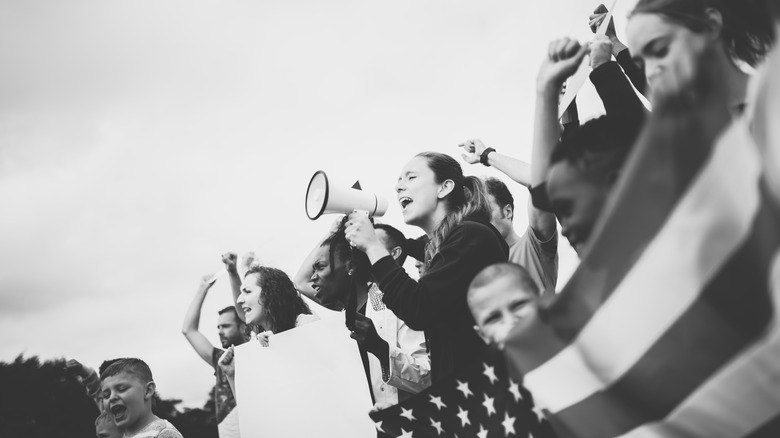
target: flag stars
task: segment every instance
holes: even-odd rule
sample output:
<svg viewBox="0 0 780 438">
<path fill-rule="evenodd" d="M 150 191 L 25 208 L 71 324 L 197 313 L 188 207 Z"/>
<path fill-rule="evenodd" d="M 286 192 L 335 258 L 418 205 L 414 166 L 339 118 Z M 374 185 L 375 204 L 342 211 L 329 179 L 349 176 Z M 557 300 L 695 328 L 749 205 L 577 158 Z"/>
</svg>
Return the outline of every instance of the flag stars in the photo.
<svg viewBox="0 0 780 438">
<path fill-rule="evenodd" d="M 509 416 L 508 413 L 505 413 L 505 418 L 503 422 L 502 420 L 502 426 L 504 427 L 506 436 L 514 435 L 516 433 L 514 428 L 514 424 L 515 418 Z"/>
<path fill-rule="evenodd" d="M 477 434 L 477 437 L 480 438 L 487 438 L 488 431 L 485 428 L 484 430 L 484 426 L 480 425 L 480 430 Z"/>
<path fill-rule="evenodd" d="M 410 421 L 416 420 L 415 419 L 415 417 L 413 415 L 413 409 L 408 409 L 401 408 L 401 412 L 402 411 L 400 415 L 406 418 Z"/>
<path fill-rule="evenodd" d="M 457 390 L 463 393 L 464 397 L 464 398 L 468 398 L 469 396 L 473 394 L 469 388 L 467 382 L 462 382 L 459 380 L 457 380 L 458 385 L 457 386 Z"/>
<path fill-rule="evenodd" d="M 512 382 L 510 385 L 509 390 L 511 394 L 512 394 L 514 398 L 516 403 L 518 403 L 522 399 L 522 395 L 521 395 L 519 390 L 519 386 L 516 382 Z"/>
<path fill-rule="evenodd" d="M 382 421 L 379 421 L 375 423 L 375 426 L 378 432 L 385 433 L 385 432 L 382 428 Z"/>
<path fill-rule="evenodd" d="M 441 422 L 430 419 L 431 423 L 431 426 L 435 428 L 437 431 L 438 435 L 442 435 L 443 433 L 443 428 L 441 424 Z"/>
<path fill-rule="evenodd" d="M 495 373 L 495 370 L 493 366 L 488 366 L 485 362 L 484 365 L 485 369 L 483 373 L 490 381 L 492 385 L 493 384 L 498 380 L 498 379 Z"/>
<path fill-rule="evenodd" d="M 436 397 L 432 395 L 429 395 L 430 399 L 431 404 L 432 403 L 440 410 L 447 407 L 442 401 L 441 397 Z"/>
<path fill-rule="evenodd" d="M 468 424 L 469 425 L 471 424 L 469 419 L 468 418 L 468 411 L 464 410 L 460 407 L 458 407 L 459 411 L 457 415 L 460 419 L 462 423 L 462 427 L 464 427 Z"/>
<path fill-rule="evenodd" d="M 398 436 L 398 438 L 413 438 L 412 431 L 406 432 L 402 427 L 401 429 L 401 435 Z"/>
<path fill-rule="evenodd" d="M 485 399 L 482 404 L 486 409 L 487 411 L 487 415 L 488 417 L 493 414 L 496 414 L 496 412 L 494 404 L 494 398 L 489 397 L 487 394 L 484 395 Z"/>
</svg>

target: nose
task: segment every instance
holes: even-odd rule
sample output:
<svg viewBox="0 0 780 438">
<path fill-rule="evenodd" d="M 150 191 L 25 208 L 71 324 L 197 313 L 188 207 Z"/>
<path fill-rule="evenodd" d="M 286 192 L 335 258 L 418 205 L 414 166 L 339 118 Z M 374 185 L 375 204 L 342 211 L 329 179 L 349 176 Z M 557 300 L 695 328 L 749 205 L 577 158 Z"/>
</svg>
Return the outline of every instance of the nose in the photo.
<svg viewBox="0 0 780 438">
<path fill-rule="evenodd" d="M 315 280 L 316 282 L 317 277 L 317 273 L 315 272 L 313 272 L 310 278 L 310 281 L 314 282 Z"/>
<path fill-rule="evenodd" d="M 397 193 L 399 193 L 403 190 L 405 190 L 405 185 L 402 180 L 399 180 L 395 186 L 395 189 Z"/>
<path fill-rule="evenodd" d="M 243 304 L 245 302 L 244 295 L 245 294 L 241 293 L 236 300 L 236 303 L 239 304 Z"/>
</svg>

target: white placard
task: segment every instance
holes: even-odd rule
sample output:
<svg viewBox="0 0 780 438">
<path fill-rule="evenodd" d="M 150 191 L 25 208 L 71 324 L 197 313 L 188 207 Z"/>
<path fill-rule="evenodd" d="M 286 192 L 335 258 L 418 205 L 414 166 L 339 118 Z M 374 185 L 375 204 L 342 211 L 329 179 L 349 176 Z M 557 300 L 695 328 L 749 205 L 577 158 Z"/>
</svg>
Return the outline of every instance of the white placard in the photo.
<svg viewBox="0 0 780 438">
<path fill-rule="evenodd" d="M 368 415 L 372 405 L 368 384 L 356 342 L 350 338 L 342 318 L 331 317 L 271 336 L 268 347 L 264 348 L 257 342 L 251 341 L 235 348 L 236 373 L 235 377 L 241 436 L 282 438 L 317 437 L 365 438 L 376 435 L 376 430 Z"/>
</svg>

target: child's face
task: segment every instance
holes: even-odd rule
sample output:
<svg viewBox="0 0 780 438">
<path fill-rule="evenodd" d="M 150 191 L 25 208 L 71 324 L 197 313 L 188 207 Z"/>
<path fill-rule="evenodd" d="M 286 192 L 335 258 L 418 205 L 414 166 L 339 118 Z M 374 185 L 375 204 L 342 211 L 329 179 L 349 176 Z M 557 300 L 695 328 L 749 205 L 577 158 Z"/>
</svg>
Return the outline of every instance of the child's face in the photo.
<svg viewBox="0 0 780 438">
<path fill-rule="evenodd" d="M 101 384 L 101 388 L 107 409 L 112 414 L 117 427 L 121 429 L 131 429 L 144 417 L 151 406 L 145 403 L 150 400 L 154 392 L 151 382 L 145 384 L 135 375 L 125 372 L 114 375 L 107 377 Z"/>
<path fill-rule="evenodd" d="M 469 291 L 469 305 L 480 333 L 484 340 L 490 344 L 495 344 L 503 348 L 504 341 L 510 331 L 519 320 L 530 315 L 531 311 L 528 305 L 536 300 L 536 296 L 533 292 L 524 290 L 515 282 L 511 276 L 506 276 L 481 287 Z"/>
<path fill-rule="evenodd" d="M 96 426 L 96 434 L 97 438 L 122 438 L 123 434 L 117 426 L 111 421 L 100 421 Z"/>
</svg>

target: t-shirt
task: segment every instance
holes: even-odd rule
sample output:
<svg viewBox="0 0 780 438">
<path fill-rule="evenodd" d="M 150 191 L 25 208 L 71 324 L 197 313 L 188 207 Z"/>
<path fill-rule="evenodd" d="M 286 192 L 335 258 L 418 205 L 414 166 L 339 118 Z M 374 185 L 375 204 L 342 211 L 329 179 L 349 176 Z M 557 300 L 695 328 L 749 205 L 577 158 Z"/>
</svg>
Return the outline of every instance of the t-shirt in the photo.
<svg viewBox="0 0 780 438">
<path fill-rule="evenodd" d="M 519 265 L 525 268 L 540 287 L 541 294 L 554 294 L 556 289 L 558 269 L 558 233 L 554 232 L 552 236 L 548 240 L 543 242 L 539 240 L 532 228 L 529 226 L 526 231 L 518 240 L 509 246 L 509 256 L 508 261 Z"/>
<path fill-rule="evenodd" d="M 183 438 L 182 434 L 169 422 L 165 420 L 157 418 L 157 419 L 150 423 L 140 431 L 132 436 L 125 433 L 124 438 Z"/>
<path fill-rule="evenodd" d="M 216 383 L 214 394 L 214 399 L 218 425 L 222 424 L 226 417 L 233 418 L 237 412 L 233 412 L 236 405 L 235 399 L 227 378 L 222 371 L 218 364 L 220 358 L 225 351 L 218 348 L 214 348 L 212 354 L 212 363 L 215 369 Z M 224 436 L 225 434 L 220 426 L 220 438 L 229 438 L 229 436 Z"/>
</svg>

